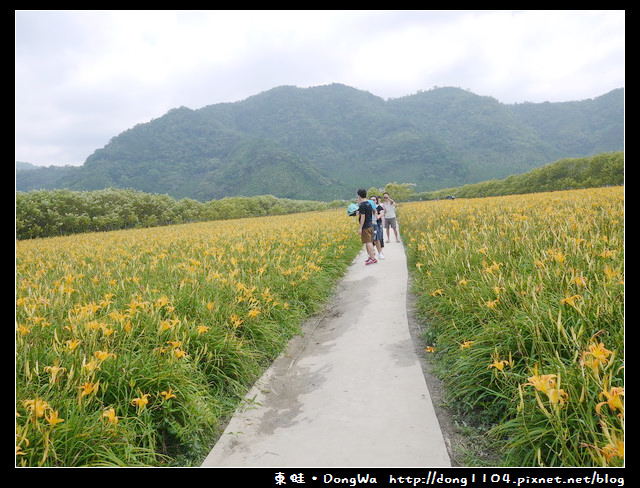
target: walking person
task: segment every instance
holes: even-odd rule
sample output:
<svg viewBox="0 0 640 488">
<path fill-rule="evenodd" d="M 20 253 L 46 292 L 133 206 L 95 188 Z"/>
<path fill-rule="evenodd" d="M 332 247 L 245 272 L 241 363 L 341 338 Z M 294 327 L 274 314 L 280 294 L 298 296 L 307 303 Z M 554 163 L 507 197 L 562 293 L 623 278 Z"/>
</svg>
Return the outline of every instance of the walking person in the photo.
<svg viewBox="0 0 640 488">
<path fill-rule="evenodd" d="M 373 242 L 373 232 L 374 212 L 373 205 L 367 199 L 365 189 L 358 189 L 357 192 L 359 209 L 358 210 L 358 232 L 361 236 L 361 241 L 365 246 L 369 258 L 365 261 L 365 265 L 368 265 L 377 263 L 375 256 Z"/>
<path fill-rule="evenodd" d="M 387 242 L 390 242 L 390 228 L 392 228 L 395 234 L 396 242 L 400 242 L 398 236 L 396 213 L 396 202 L 392 199 L 390 197 L 388 193 L 384 191 L 383 196 L 384 200 L 383 205 L 385 214 L 384 215 L 385 225 L 387 236 Z"/>
<path fill-rule="evenodd" d="M 371 199 L 374 203 L 375 208 L 376 212 L 376 218 L 374 222 L 374 229 L 373 240 L 374 246 L 377 250 L 378 254 L 378 259 L 385 259 L 382 249 L 384 246 L 383 219 L 384 213 L 384 208 L 381 204 L 381 198 L 378 196 L 372 196 Z"/>
</svg>

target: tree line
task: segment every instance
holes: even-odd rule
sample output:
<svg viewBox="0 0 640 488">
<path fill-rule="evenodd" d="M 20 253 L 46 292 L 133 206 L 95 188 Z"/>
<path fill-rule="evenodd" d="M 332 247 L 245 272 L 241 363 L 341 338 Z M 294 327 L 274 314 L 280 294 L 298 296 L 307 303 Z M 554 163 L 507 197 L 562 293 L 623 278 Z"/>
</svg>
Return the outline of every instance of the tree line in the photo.
<svg viewBox="0 0 640 488">
<path fill-rule="evenodd" d="M 284 214 L 341 207 L 350 203 L 341 199 L 327 202 L 281 198 L 270 195 L 246 197 L 228 197 L 203 203 L 189 198 L 177 199 L 165 194 L 146 193 L 138 190 L 114 188 L 94 191 L 38 190 L 16 193 L 16 239 L 23 239 L 58 236 L 86 232 L 107 231 L 139 227 L 147 227 L 191 222 Z M 471 198 L 620 185 L 624 185 L 624 152 L 618 151 L 581 158 L 566 158 L 519 175 L 513 175 L 501 180 L 493 180 L 430 192 L 414 192 L 415 185 L 411 183 L 389 183 L 383 188 L 370 187 L 367 193 L 380 195 L 386 190 L 398 201 L 441 199 L 448 197 Z"/>
<path fill-rule="evenodd" d="M 511 175 L 501 180 L 491 179 L 483 182 L 429 192 L 416 193 L 411 196 L 411 200 L 425 200 L 445 198 L 452 195 L 461 198 L 472 198 L 576 189 L 624 185 L 624 151 L 602 153 L 592 156 L 580 158 L 566 158 L 519 175 Z"/>
<path fill-rule="evenodd" d="M 285 214 L 332 208 L 345 205 L 344 201 L 324 202 L 279 198 L 269 195 L 250 197 L 229 197 L 204 203 L 188 198 L 177 200 L 165 194 L 152 194 L 130 189 L 107 189 L 94 191 L 40 190 L 16 193 L 16 239 L 23 239 L 49 237 L 87 232 L 106 231 L 140 227 L 148 227 L 202 221 Z"/>
</svg>

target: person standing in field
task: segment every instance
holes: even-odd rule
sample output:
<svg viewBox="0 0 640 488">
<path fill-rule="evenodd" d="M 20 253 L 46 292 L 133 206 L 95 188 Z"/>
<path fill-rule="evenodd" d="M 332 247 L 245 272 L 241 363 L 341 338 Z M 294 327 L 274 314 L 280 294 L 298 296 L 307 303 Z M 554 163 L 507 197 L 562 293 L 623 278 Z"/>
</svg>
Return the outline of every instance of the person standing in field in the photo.
<svg viewBox="0 0 640 488">
<path fill-rule="evenodd" d="M 384 246 L 383 221 L 384 209 L 381 203 L 381 198 L 378 196 L 372 196 L 371 199 L 373 201 L 376 213 L 375 215 L 373 240 L 374 246 L 378 253 L 378 259 L 385 259 L 382 249 Z"/>
<path fill-rule="evenodd" d="M 396 214 L 396 202 L 392 199 L 390 197 L 388 193 L 384 191 L 383 196 L 384 200 L 383 204 L 385 225 L 387 236 L 387 242 L 390 242 L 390 228 L 392 228 L 395 234 L 396 242 L 400 242 L 399 240 L 397 227 Z"/>
<path fill-rule="evenodd" d="M 365 265 L 368 265 L 377 263 L 374 252 L 373 241 L 373 233 L 374 211 L 373 206 L 366 196 L 367 193 L 365 189 L 357 189 L 358 205 L 358 232 L 361 236 L 361 241 L 365 246 L 368 256 Z"/>
</svg>

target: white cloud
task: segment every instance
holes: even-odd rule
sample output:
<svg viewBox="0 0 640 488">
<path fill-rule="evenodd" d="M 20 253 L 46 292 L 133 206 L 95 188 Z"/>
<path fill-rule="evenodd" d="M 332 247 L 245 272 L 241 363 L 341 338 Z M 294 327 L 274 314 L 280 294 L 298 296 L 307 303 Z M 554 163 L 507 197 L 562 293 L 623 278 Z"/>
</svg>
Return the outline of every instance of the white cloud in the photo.
<svg viewBox="0 0 640 488">
<path fill-rule="evenodd" d="M 456 86 L 496 98 L 504 103 L 578 100 L 597 96 L 624 85 L 624 11 L 16 11 L 16 160 L 42 164 L 82 164 L 87 157 L 125 129 L 164 115 L 169 109 L 183 105 L 195 109 L 211 104 L 237 101 L 280 85 L 312 86 L 340 82 L 385 98 L 395 98 L 438 86 Z"/>
</svg>

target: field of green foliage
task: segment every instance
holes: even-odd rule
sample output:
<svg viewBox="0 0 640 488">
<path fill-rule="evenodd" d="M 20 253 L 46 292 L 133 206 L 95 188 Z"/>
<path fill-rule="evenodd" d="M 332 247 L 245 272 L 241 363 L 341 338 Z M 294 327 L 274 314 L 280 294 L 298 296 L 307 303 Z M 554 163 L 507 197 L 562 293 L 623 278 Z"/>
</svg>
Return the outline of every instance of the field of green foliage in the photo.
<svg viewBox="0 0 640 488">
<path fill-rule="evenodd" d="M 352 219 L 341 209 L 275 216 L 196 223 L 16 241 L 16 466 L 198 466 L 249 388 L 309 316 L 320 309 L 361 247 Z M 504 466 L 622 466 L 624 460 L 624 187 L 611 187 L 526 195 L 404 203 L 398 208 L 399 222 L 428 349 L 444 382 L 447 405 L 489 427 L 489 435 L 500 447 L 499 455 Z"/>
<path fill-rule="evenodd" d="M 168 466 L 198 464 L 210 450 L 226 418 L 233 413 L 249 387 L 286 344 L 305 318 L 319 309 L 361 246 L 352 221 L 341 211 L 329 211 L 97 233 L 16 242 L 16 464 L 22 466 Z"/>
<path fill-rule="evenodd" d="M 402 205 L 402 229 L 421 316 L 427 327 L 428 354 L 433 354 L 442 374 L 449 405 L 493 427 L 489 434 L 498 439 L 505 466 L 622 466 L 624 456 L 624 187 L 603 188 L 490 198 L 446 200 Z"/>
</svg>

